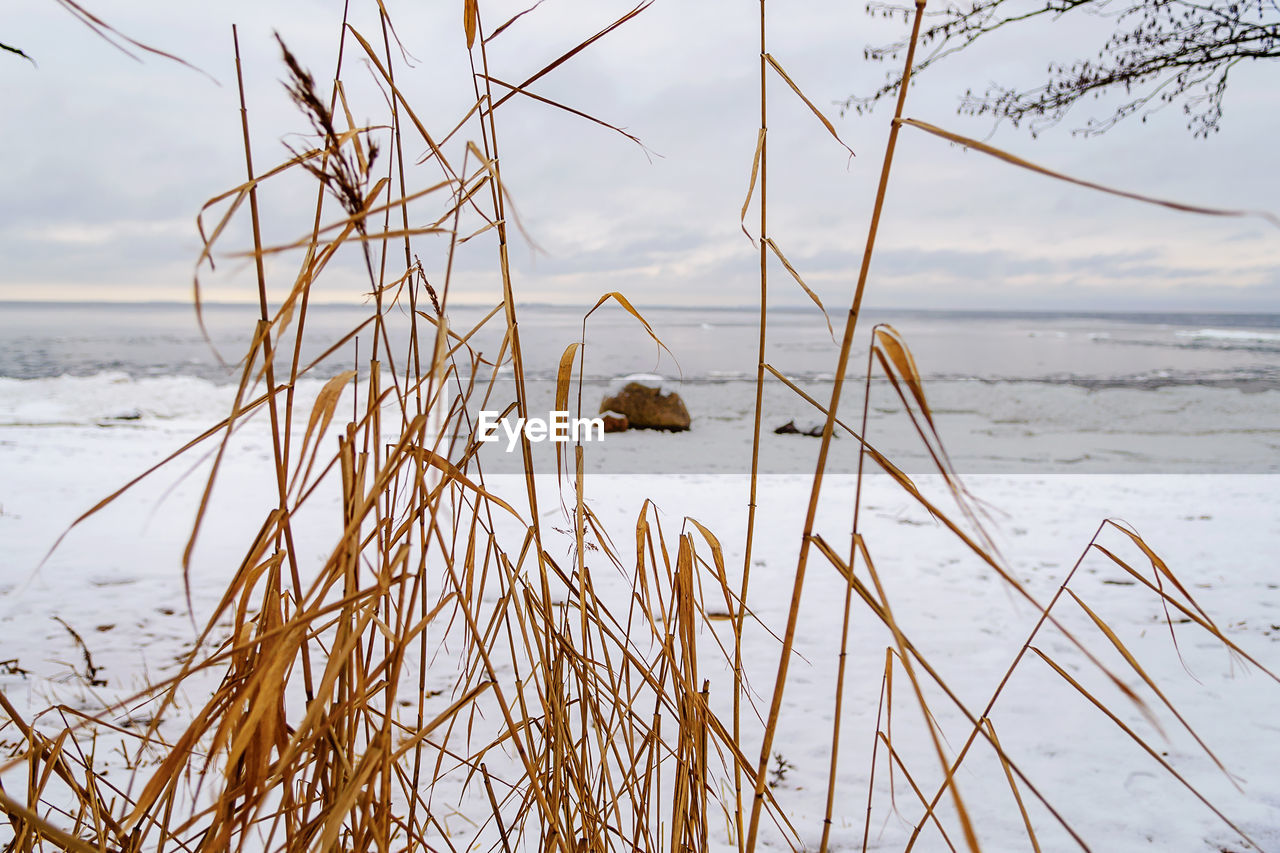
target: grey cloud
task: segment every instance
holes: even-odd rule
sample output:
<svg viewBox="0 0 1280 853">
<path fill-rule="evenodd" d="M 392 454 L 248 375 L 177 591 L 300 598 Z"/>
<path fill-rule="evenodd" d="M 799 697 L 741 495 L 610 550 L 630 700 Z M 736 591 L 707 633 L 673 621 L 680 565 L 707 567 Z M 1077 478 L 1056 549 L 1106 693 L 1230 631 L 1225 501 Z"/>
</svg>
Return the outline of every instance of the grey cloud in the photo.
<svg viewBox="0 0 1280 853">
<path fill-rule="evenodd" d="M 24 116 L 24 134 L 5 137 L 0 197 L 21 201 L 0 215 L 0 299 L 35 281 L 128 282 L 160 298 L 183 299 L 197 246 L 193 219 L 203 200 L 238 183 L 244 175 L 228 23 L 240 19 L 258 169 L 286 157 L 281 138 L 306 126 L 281 93 L 279 56 L 269 33 L 279 26 L 300 58 L 323 80 L 331 73 L 337 5 L 291 0 L 256 5 L 240 0 L 205 7 L 126 0 L 111 21 L 124 30 L 182 55 L 220 79 L 221 87 L 182 67 L 151 58 L 139 65 L 117 55 L 55 8 L 33 14 L 21 42 L 43 60 L 38 72 L 21 63 L 0 67 L 0 86 L 11 114 Z M 499 112 L 504 176 L 525 224 L 548 253 L 534 255 L 511 236 L 520 295 L 541 301 L 588 302 L 610 288 L 650 303 L 751 303 L 759 257 L 737 228 L 758 126 L 756 31 L 741 2 L 713 2 L 660 4 L 534 84 L 534 91 L 628 128 L 660 155 L 651 164 L 633 144 L 602 127 L 517 97 Z M 868 297 L 871 302 L 1036 308 L 1088 300 L 1091 306 L 1229 298 L 1275 308 L 1280 249 L 1274 231 L 1258 226 L 1194 221 L 1045 180 L 919 135 L 902 136 Z M 829 104 L 884 71 L 856 60 L 867 22 L 859 9 L 829 1 L 806 5 L 777 22 L 772 50 L 860 155 L 852 163 L 781 81 L 770 77 L 770 229 L 783 251 L 830 306 L 848 298 L 857 271 L 888 115 L 839 119 Z M 1266 207 L 1280 195 L 1275 171 L 1258 167 L 1270 158 L 1268 112 L 1280 94 L 1257 79 L 1240 91 L 1259 102 L 1208 143 L 1184 139 L 1175 119 L 1085 142 L 1050 133 L 1035 142 L 1003 128 L 992 142 L 1082 177 L 1123 182 L 1128 188 L 1229 206 Z M 443 134 L 470 104 L 467 64 L 456 26 L 457 8 L 392 8 L 408 47 L 422 62 L 396 76 L 432 132 Z M 497 75 L 514 83 L 607 21 L 609 8 L 544 5 L 491 45 Z M 282 179 L 262 194 L 269 243 L 294 239 L 306 230 L 314 189 Z M 952 115 L 954 93 L 937 73 L 911 92 L 911 112 L 979 138 L 991 128 Z M 475 240 L 458 257 L 454 273 L 486 294 L 496 289 L 492 235 Z M 1168 250 L 1183 245 L 1224 246 L 1254 260 L 1232 268 L 1229 292 L 1210 259 L 1175 264 Z M 353 63 L 349 91 L 358 122 L 381 112 L 381 96 Z M 1084 246 L 1095 233 L 1099 248 L 1066 259 L 1032 247 L 1019 227 L 1052 249 L 1062 233 Z M 360 293 L 357 264 L 335 264 L 334 295 Z M 803 295 L 779 268 L 772 291 L 780 304 L 804 304 Z M 1029 48 L 1026 55 L 998 57 L 1007 69 L 1038 69 L 1044 60 Z M 222 243 L 228 252 L 246 247 L 245 222 L 237 221 Z M 933 248 L 938 234 L 974 238 L 970 250 Z M 432 237 L 417 243 L 424 263 L 441 267 Z M 959 56 L 953 68 L 980 73 L 988 58 Z M 405 154 L 415 158 L 425 146 L 411 135 Z M 116 240 L 65 239 L 79 230 Z M 190 223 L 151 231 L 137 223 Z M 1123 251 L 1108 237 L 1132 233 Z M 423 185 L 438 175 L 426 169 L 413 177 Z M 292 259 L 275 262 L 283 281 Z M 356 25 L 377 31 L 368 16 Z"/>
</svg>

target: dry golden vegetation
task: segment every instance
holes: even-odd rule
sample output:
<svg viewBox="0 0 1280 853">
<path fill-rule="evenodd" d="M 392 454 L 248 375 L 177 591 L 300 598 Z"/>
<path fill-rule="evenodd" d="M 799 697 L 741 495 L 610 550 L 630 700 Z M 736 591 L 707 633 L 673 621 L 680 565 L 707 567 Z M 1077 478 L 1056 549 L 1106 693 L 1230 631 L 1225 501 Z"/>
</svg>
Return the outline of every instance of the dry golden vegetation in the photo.
<svg viewBox="0 0 1280 853">
<path fill-rule="evenodd" d="M 874 739 L 870 771 L 905 777 L 915 800 L 895 802 L 933 849 L 978 850 L 970 803 L 996 789 L 1022 815 L 1028 848 L 1040 850 L 1033 813 L 1051 815 L 1083 849 L 1108 849 L 1106 840 L 1084 838 L 1003 749 L 989 715 L 1016 669 L 1044 665 L 1099 707 L 1099 726 L 1119 726 L 1169 774 L 1178 772 L 1041 639 L 1062 637 L 1149 717 L 1181 726 L 1177 709 L 1068 575 L 1051 599 L 1039 600 L 1011 573 L 984 529 L 984 514 L 948 462 L 908 343 L 891 327 L 876 328 L 866 370 L 887 376 L 947 487 L 933 499 L 868 443 L 862 443 L 866 471 L 883 472 L 1040 617 L 983 703 L 957 695 L 899 623 L 876 567 L 877 543 L 859 528 L 860 497 L 848 508 L 853 537 L 839 544 L 815 529 L 827 452 L 837 431 L 859 442 L 867 421 L 838 415 L 897 135 L 918 128 L 1030 169 L 1035 165 L 905 116 L 906 88 L 899 92 L 859 277 L 848 312 L 830 401 L 807 399 L 825 420 L 785 624 L 764 626 L 781 644 L 776 673 L 743 658 L 743 632 L 754 630 L 750 568 L 766 519 L 757 517 L 757 465 L 764 384 L 790 380 L 764 361 L 770 257 L 817 302 L 768 229 L 768 92 L 806 101 L 819 133 L 837 131 L 769 53 L 761 3 L 760 132 L 742 217 L 760 253 L 759 369 L 746 541 L 728 547 L 694 518 L 664 525 L 650 501 L 637 505 L 635 529 L 608 531 L 585 497 L 582 445 L 553 472 L 538 472 L 526 438 L 523 479 L 492 484 L 478 463 L 473 420 L 479 407 L 528 413 L 518 301 L 507 257 L 518 222 L 502 174 L 502 106 L 516 97 L 597 120 L 535 94 L 538 80 L 646 10 L 643 3 L 515 85 L 492 77 L 488 59 L 519 20 L 487 21 L 477 0 L 466 0 L 459 32 L 473 60 L 471 109 L 462 116 L 421 115 L 396 82 L 410 73 L 384 10 L 377 32 L 343 26 L 332 79 L 319 80 L 281 43 L 287 86 L 310 131 L 308 147 L 265 170 L 253 161 L 251 110 L 242 110 L 246 179 L 201 209 L 202 265 L 212 261 L 232 220 L 248 216 L 254 245 L 233 247 L 254 260 L 260 318 L 228 417 L 169 458 L 210 451 L 214 462 L 186 552 L 188 563 L 234 430 L 251 417 L 270 421 L 277 497 L 213 612 L 201 613 L 200 639 L 177 673 L 93 716 L 64 709 L 34 724 L 0 694 L 8 743 L 0 801 L 12 850 L 438 850 L 463 846 L 498 851 L 706 850 L 711 833 L 742 850 L 757 850 L 766 831 L 795 847 L 813 829 L 827 850 L 837 800 L 859 802 L 865 848 L 873 814 L 891 807 L 868 791 L 836 791 L 841 743 Z M 798 828 L 769 785 L 789 769 L 776 738 L 806 576 L 812 570 L 844 577 L 843 623 L 824 825 Z M 295 405 L 296 384 L 316 366 L 300 359 L 312 289 L 339 256 L 357 262 L 368 279 L 369 317 L 345 339 L 319 342 L 332 353 L 358 334 L 365 342 L 363 362 L 330 378 L 308 412 Z M 1125 526 L 1106 521 L 1080 557 L 1101 554 L 1163 606 L 1169 622 L 1185 621 L 1253 665 L 1142 538 Z M 490 249 L 503 296 L 475 329 L 450 326 L 454 258 Z M 282 175 L 306 172 L 314 180 L 314 205 L 294 241 L 264 246 L 258 201 Z M 937 767 L 911 766 L 895 744 L 892 720 L 894 678 L 918 704 Z M 843 651 L 867 622 L 881 622 L 890 638 L 879 683 L 850 683 Z M 324 541 L 299 542 L 293 519 L 327 489 L 340 489 L 341 510 Z M 538 478 L 554 473 L 573 542 L 567 556 L 552 553 Z M 840 701 L 854 693 L 882 699 L 875 732 L 841 732 Z M 979 791 L 964 790 L 956 771 L 978 754 L 998 757 L 998 775 Z M 565 342 L 556 406 L 569 406 L 585 339 Z M 343 79 L 353 73 L 374 75 L 386 102 L 349 104 Z M 103 775 L 100 744 L 119 744 L 130 779 Z M 502 351 L 482 358 L 470 344 L 481 327 L 502 329 Z M 660 338 L 622 293 L 606 293 L 587 311 L 623 309 Z M 264 258 L 297 260 L 292 280 L 267 282 Z M 147 726 L 126 728 L 109 722 L 119 708 L 147 708 Z M 445 686 L 433 668 L 444 649 L 454 662 Z M 1118 651 L 1125 668 L 1108 670 L 1098 644 Z M 298 557 L 308 546 L 325 554 L 319 572 Z M 712 692 L 733 697 L 729 713 L 713 711 Z M 513 385 L 498 382 L 502 365 L 514 370 Z M 362 127 L 351 116 L 373 113 L 381 118 Z M 763 704 L 745 686 L 753 671 Z M 1249 837 L 1220 811 L 1244 844 Z"/>
</svg>

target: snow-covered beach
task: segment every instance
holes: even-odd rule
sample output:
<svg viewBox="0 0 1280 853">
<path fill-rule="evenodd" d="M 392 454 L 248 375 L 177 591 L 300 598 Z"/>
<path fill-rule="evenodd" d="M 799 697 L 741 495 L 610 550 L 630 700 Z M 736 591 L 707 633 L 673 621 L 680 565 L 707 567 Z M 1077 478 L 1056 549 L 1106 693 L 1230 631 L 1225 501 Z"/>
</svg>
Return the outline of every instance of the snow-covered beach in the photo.
<svg viewBox="0 0 1280 853">
<path fill-rule="evenodd" d="M 1027 322 L 989 357 L 962 344 L 999 339 L 1000 321 L 921 322 L 917 359 L 926 375 L 937 375 L 937 421 L 964 481 L 988 511 L 987 527 L 1013 575 L 1042 603 L 1054 595 L 1104 518 L 1119 518 L 1141 534 L 1231 640 L 1270 669 L 1280 670 L 1280 506 L 1279 348 L 1267 328 L 1217 328 L 1192 317 L 1182 326 L 1130 323 L 1126 331 L 1061 317 Z M 127 364 L 34 377 L 10 368 L 0 390 L 0 688 L 28 714 L 62 703 L 88 713 L 170 674 L 194 637 L 179 561 L 204 483 L 205 447 L 177 461 L 74 530 L 38 570 L 49 549 L 76 516 L 224 416 L 235 389 L 200 368 L 144 369 Z M 1096 551 L 1077 570 L 1070 589 L 1107 621 L 1240 784 L 1239 791 L 1132 674 L 1125 680 L 1153 706 L 1159 730 L 1058 634 L 1044 633 L 1037 645 L 1116 708 L 1124 722 L 1159 746 L 1165 759 L 1266 850 L 1280 848 L 1280 779 L 1275 762 L 1280 685 L 1230 657 L 1220 644 L 1174 612 L 1181 662 L 1158 598 Z M 728 378 L 717 360 L 750 361 L 724 317 L 688 312 L 653 323 L 681 362 L 681 391 L 695 417 L 688 434 L 622 433 L 587 449 L 586 497 L 624 554 L 646 497 L 670 532 L 691 516 L 717 535 L 735 587 L 743 564 L 751 425 L 746 370 Z M 1207 808 L 1040 661 L 1027 657 L 990 714 L 1003 747 L 1094 850 L 1236 850 L 1242 843 Z M 863 487 L 861 529 L 899 621 L 965 704 L 982 708 L 1039 616 L 887 476 L 872 474 Z M 805 848 L 816 849 L 822 825 L 846 581 L 829 563 L 811 557 L 776 747 L 784 766 L 772 790 Z M 780 395 L 768 412 L 749 606 L 764 627 L 749 627 L 744 651 L 753 702 L 767 709 L 788 607 L 817 440 L 771 433 L 787 419 L 818 417 Z M 233 438 L 190 573 L 195 622 L 212 609 L 273 501 L 270 431 L 258 415 Z M 885 651 L 894 639 L 865 609 L 855 609 L 851 628 L 832 848 L 861 849 Z M 1027 849 L 1026 832 L 1000 765 L 990 753 L 965 764 L 958 783 L 983 841 L 992 850 Z M 902 850 L 920 812 L 909 785 L 877 758 L 868 849 Z M 895 679 L 894 746 L 930 796 L 941 775 L 902 670 Z M 836 458 L 815 529 L 842 554 L 848 552 L 855 492 L 850 464 Z M 793 336 L 780 332 L 778 367 L 823 397 L 826 350 L 813 343 L 811 316 Z M 905 465 L 927 495 L 944 495 L 938 477 L 925 474 L 886 398 L 867 435 Z M 318 565 L 338 530 L 338 495 L 322 491 L 298 522 L 310 565 Z M 552 373 L 569 324 L 531 312 L 530 335 L 539 366 L 532 393 L 552 399 Z M 597 379 L 654 366 L 654 347 L 604 351 L 589 340 L 588 375 Z M 1121 672 L 1125 661 L 1076 604 L 1054 609 L 1094 654 Z M 547 530 L 568 529 L 550 454 L 540 458 L 540 505 Z M 522 489 L 501 455 L 485 456 L 487 487 L 515 502 Z M 964 742 L 969 726 L 932 687 L 928 689 L 953 754 Z M 1027 802 L 1043 850 L 1069 849 L 1070 839 L 1035 802 Z M 727 714 L 733 683 L 729 666 L 706 670 L 713 709 Z M 1142 553 L 1113 529 L 1101 540 L 1139 571 L 1152 572 Z M 627 574 L 601 563 L 602 595 L 627 590 Z M 1154 363 L 1127 364 L 1107 341 L 1121 336 Z M 1098 368 L 1057 376 L 1059 364 L 1099 351 Z M 445 648 L 434 662 L 443 690 L 457 667 Z M 857 416 L 862 383 L 850 380 L 842 414 Z M 322 381 L 299 385 L 298 411 L 307 412 Z M 572 535 L 548 532 L 548 552 L 569 554 Z M 712 849 L 736 849 L 726 827 L 711 834 Z M 474 830 L 458 819 L 452 844 L 463 850 Z M 962 354 L 940 371 L 935 353 L 958 344 Z M 925 832 L 916 850 L 947 849 L 941 836 Z M 681 338 L 711 333 L 702 355 Z M 70 626 L 98 668 L 91 678 Z M 758 734 L 747 731 L 743 751 L 758 750 Z M 991 376 L 989 363 L 1023 375 Z M 711 629 L 699 641 L 714 660 Z M 587 385 L 585 410 L 603 385 Z"/>
</svg>

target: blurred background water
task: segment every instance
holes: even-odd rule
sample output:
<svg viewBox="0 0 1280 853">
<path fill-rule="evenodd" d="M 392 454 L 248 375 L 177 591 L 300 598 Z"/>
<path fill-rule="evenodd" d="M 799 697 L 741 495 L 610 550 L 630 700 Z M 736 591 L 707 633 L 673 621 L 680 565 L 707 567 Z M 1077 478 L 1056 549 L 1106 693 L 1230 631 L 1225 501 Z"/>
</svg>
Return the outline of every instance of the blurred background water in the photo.
<svg viewBox="0 0 1280 853">
<path fill-rule="evenodd" d="M 986 473 L 1049 472 L 1272 472 L 1280 470 L 1280 314 L 1125 314 L 953 312 L 869 310 L 862 316 L 842 400 L 841 419 L 859 429 L 870 330 L 876 323 L 892 323 L 911 347 L 948 450 L 959 469 Z M 223 417 L 258 315 L 256 306 L 215 304 L 204 307 L 204 332 L 190 304 L 0 303 L 0 426 L 130 423 L 177 417 L 213 422 Z M 632 433 L 611 437 L 590 451 L 595 470 L 626 472 L 674 470 L 741 473 L 749 458 L 756 363 L 757 311 L 749 308 L 642 308 L 663 350 L 636 319 L 610 303 L 591 316 L 585 327 L 583 416 L 594 415 L 611 379 L 635 372 L 660 373 L 682 395 L 695 420 L 691 432 L 679 436 Z M 830 396 L 844 317 L 833 316 L 834 335 L 819 311 L 808 308 L 770 311 L 766 360 L 825 404 Z M 554 378 L 563 349 L 584 336 L 582 309 L 533 305 L 518 308 L 532 416 L 549 410 L 554 402 Z M 803 436 L 774 436 L 771 430 L 793 419 L 801 429 L 821 423 L 822 414 L 771 378 L 765 408 L 766 471 L 810 470 L 818 442 Z M 867 438 L 910 470 L 928 470 L 928 455 L 877 365 L 873 372 Z M 370 316 L 367 306 L 312 306 L 307 317 L 301 364 L 307 364 Z M 382 368 L 402 375 L 410 327 L 407 311 L 390 309 L 384 342 L 367 326 L 358 333 L 362 370 L 377 343 Z M 468 342 L 485 362 L 479 379 L 497 375 L 496 393 L 488 408 L 501 409 L 511 394 L 509 363 L 492 365 L 502 348 L 504 321 L 500 313 Z M 357 363 L 353 339 L 309 373 L 306 383 L 317 382 Z M 464 334 L 491 309 L 463 306 L 448 311 L 451 328 Z M 518 457 L 490 445 L 483 457 L 493 471 L 519 470 Z M 832 470 L 854 470 L 857 443 L 837 441 Z M 296 325 L 280 339 L 281 374 L 287 375 Z M 420 335 L 433 328 L 422 319 Z"/>
</svg>

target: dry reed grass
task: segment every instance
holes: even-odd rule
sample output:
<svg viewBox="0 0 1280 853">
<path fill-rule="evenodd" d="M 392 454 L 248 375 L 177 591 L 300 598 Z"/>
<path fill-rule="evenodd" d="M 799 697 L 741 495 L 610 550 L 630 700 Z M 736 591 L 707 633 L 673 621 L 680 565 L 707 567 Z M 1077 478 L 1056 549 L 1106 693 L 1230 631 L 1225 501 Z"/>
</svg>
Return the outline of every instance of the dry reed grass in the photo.
<svg viewBox="0 0 1280 853">
<path fill-rule="evenodd" d="M 570 477 L 573 546 L 568 560 L 555 558 L 546 545 L 532 452 L 526 437 L 523 484 L 508 496 L 486 483 L 474 436 L 473 411 L 498 404 L 526 417 L 528 402 L 508 228 L 517 222 L 501 169 L 499 107 L 517 94 L 603 124 L 528 87 L 647 8 L 641 4 L 514 86 L 488 73 L 490 49 L 519 16 L 490 29 L 476 0 L 464 3 L 463 37 L 473 56 L 472 109 L 438 139 L 397 85 L 394 29 L 382 10 L 380 32 L 365 33 L 345 24 L 328 95 L 281 41 L 288 87 L 313 132 L 313 146 L 265 172 L 256 171 L 241 86 L 246 181 L 209 202 L 200 213 L 207 263 L 231 219 L 248 206 L 260 317 L 229 417 L 165 460 L 211 444 L 212 467 L 184 555 L 186 569 L 236 425 L 255 415 L 270 420 L 277 499 L 179 672 L 97 715 L 60 711 L 63 727 L 34 726 L 0 693 L 0 708 L 22 742 L 0 772 L 23 770 L 26 789 L 0 788 L 12 850 L 453 849 L 448 810 L 437 790 L 466 800 L 476 850 L 707 850 L 709 833 L 726 827 L 739 850 L 757 850 L 764 820 L 799 846 L 800 832 L 771 794 L 770 776 L 786 772 L 774 749 L 811 556 L 846 580 L 821 850 L 827 850 L 837 796 L 846 652 L 858 617 L 882 622 L 893 641 L 886 649 L 870 769 L 908 781 L 919 814 L 908 851 L 929 831 L 949 849 L 979 850 L 978 834 L 956 773 L 971 753 L 996 757 L 1033 849 L 1041 849 L 1027 803 L 1036 800 L 1084 850 L 1089 844 L 1000 745 L 990 714 L 1016 670 L 1043 663 L 1096 707 L 1248 843 L 1254 842 L 1040 642 L 1050 628 L 1152 719 L 1190 727 L 1118 635 L 1073 586 L 1074 568 L 1048 601 L 1038 601 L 1008 569 L 984 529 L 984 516 L 946 456 L 919 372 L 901 334 L 878 326 L 868 355 L 866 394 L 875 367 L 887 377 L 942 476 L 954 509 L 938 504 L 837 415 L 895 149 L 901 127 L 916 127 L 1026 167 L 1025 161 L 904 117 L 906 87 L 898 95 L 862 264 L 846 321 L 831 399 L 825 405 L 766 363 L 769 255 L 822 307 L 769 231 L 766 91 L 772 73 L 801 98 L 829 133 L 836 130 L 767 51 L 764 3 L 760 2 L 760 128 L 742 226 L 760 249 L 759 367 L 743 568 L 735 587 L 725 549 L 712 531 L 691 518 L 667 530 L 650 501 L 622 548 L 585 501 L 583 447 L 556 467 Z M 1040 617 L 981 708 L 962 701 L 897 620 L 853 505 L 853 534 L 846 550 L 822 537 L 815 527 L 826 457 L 838 427 L 862 444 L 862 462 L 881 469 Z M 742 643 L 750 606 L 763 388 L 770 377 L 791 387 L 826 417 L 801 539 L 788 621 L 767 707 L 754 708 Z M 316 364 L 299 363 L 312 287 L 340 253 L 355 254 L 368 277 L 368 320 L 325 352 L 359 334 L 372 341 L 367 361 L 326 381 L 310 412 L 295 408 L 295 390 Z M 1108 520 L 1081 555 L 1101 553 L 1162 604 L 1254 666 L 1137 533 Z M 474 329 L 448 324 L 454 257 L 476 235 L 493 233 L 503 297 Z M 316 181 L 309 232 L 283 246 L 264 246 L 257 197 L 281 173 L 305 171 Z M 893 740 L 893 678 L 904 676 L 915 699 L 943 780 L 934 787 L 930 771 L 908 764 Z M 306 571 L 293 518 L 327 486 L 340 492 L 341 522 L 333 526 L 320 569 Z M 352 59 L 369 63 L 388 99 L 381 128 L 356 126 L 341 80 Z M 589 315 L 612 300 L 659 338 L 623 294 L 607 293 L 584 315 L 583 340 L 568 343 L 558 371 L 557 407 L 567 409 Z M 123 787 L 99 772 L 98 737 L 123 743 L 134 778 Z M 268 288 L 264 258 L 299 257 L 296 277 L 286 291 Z M 432 667 L 446 640 L 459 663 L 446 703 Z M 152 722 L 142 731 L 109 723 L 110 711 L 150 703 Z M 502 324 L 503 351 L 484 359 L 468 341 L 489 324 Z M 939 692 L 968 724 L 962 742 L 941 730 Z M 627 595 L 600 595 L 601 572 L 626 577 Z M 1064 619 L 1064 610 L 1085 612 L 1097 635 L 1084 636 Z M 733 691 L 728 720 L 713 712 L 711 689 Z M 182 705 L 186 684 L 214 684 L 195 708 Z M 497 368 L 514 369 L 514 399 L 501 399 Z M 1098 644 L 1116 649 L 1126 667 L 1115 672 L 1103 663 Z M 392 351 L 393 325 L 408 326 L 408 350 Z M 1116 534 L 1140 559 L 1126 558 L 1103 534 Z M 759 233 L 747 232 L 746 211 L 758 204 Z M 876 800 L 866 795 L 865 850 Z M 708 675 L 727 666 L 733 680 L 717 685 Z M 349 421 L 338 412 L 349 392 L 356 405 Z"/>
</svg>

